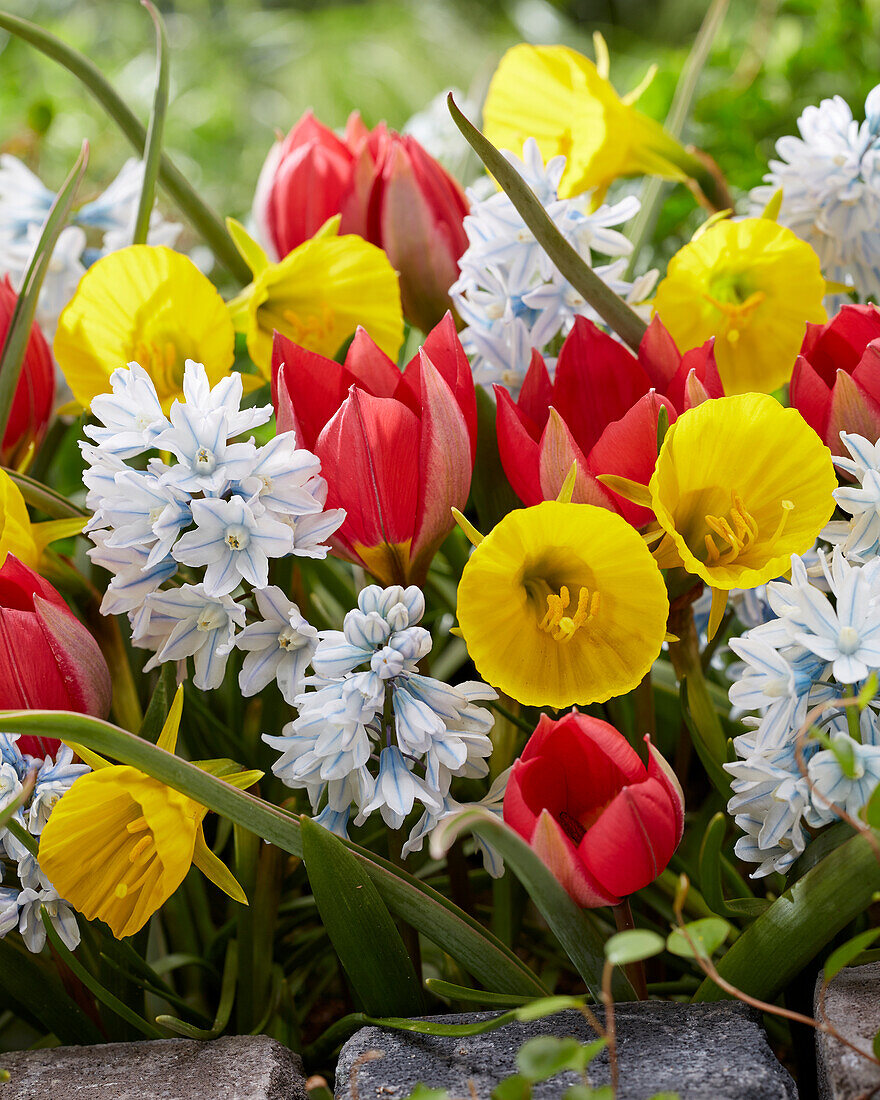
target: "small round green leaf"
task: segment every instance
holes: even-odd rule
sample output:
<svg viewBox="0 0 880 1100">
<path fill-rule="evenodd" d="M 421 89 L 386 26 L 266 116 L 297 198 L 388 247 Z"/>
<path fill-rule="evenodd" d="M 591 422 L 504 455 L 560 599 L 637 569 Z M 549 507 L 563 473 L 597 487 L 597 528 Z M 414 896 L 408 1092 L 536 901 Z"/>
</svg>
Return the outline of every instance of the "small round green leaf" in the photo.
<svg viewBox="0 0 880 1100">
<path fill-rule="evenodd" d="M 714 917 L 698 920 L 684 925 L 693 944 L 693 948 L 685 937 L 681 929 L 674 930 L 667 939 L 666 946 L 670 952 L 681 957 L 692 958 L 697 956 L 710 958 L 726 939 L 731 927 L 728 922 L 720 918 Z"/>
<path fill-rule="evenodd" d="M 579 1070 L 582 1059 L 581 1054 L 582 1044 L 575 1038 L 560 1038 L 552 1036 L 540 1036 L 523 1043 L 516 1055 L 517 1067 L 522 1075 L 532 1082 L 544 1081 L 566 1070 Z"/>
<path fill-rule="evenodd" d="M 531 1086 L 529 1081 L 521 1075 L 513 1075 L 502 1080 L 495 1088 L 491 1094 L 492 1100 L 531 1100 Z"/>
<path fill-rule="evenodd" d="M 610 937 L 605 945 L 605 954 L 607 961 L 615 965 L 621 966 L 636 962 L 656 955 L 663 951 L 665 945 L 662 937 L 653 931 L 638 929 L 633 929 L 620 932 Z"/>
<path fill-rule="evenodd" d="M 840 970 L 845 967 L 880 936 L 880 928 L 873 928 L 857 935 L 840 946 L 831 953 L 826 961 L 824 969 L 824 979 L 826 983 L 830 983 Z"/>
</svg>

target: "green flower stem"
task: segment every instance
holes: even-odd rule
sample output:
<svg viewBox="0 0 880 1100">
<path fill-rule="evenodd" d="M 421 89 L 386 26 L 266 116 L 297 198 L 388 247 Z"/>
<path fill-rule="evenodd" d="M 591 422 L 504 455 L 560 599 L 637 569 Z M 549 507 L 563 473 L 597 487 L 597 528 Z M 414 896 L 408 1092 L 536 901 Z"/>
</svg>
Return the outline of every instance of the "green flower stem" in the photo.
<svg viewBox="0 0 880 1100">
<path fill-rule="evenodd" d="M 92 61 L 37 25 L 6 12 L 0 12 L 0 28 L 26 41 L 76 76 L 106 111 L 133 146 L 139 156 L 143 155 L 146 142 L 146 129 Z M 251 272 L 238 253 L 221 219 L 202 199 L 167 155 L 163 153 L 160 158 L 159 182 L 207 243 L 220 263 L 243 285 L 251 283 Z"/>
<path fill-rule="evenodd" d="M 697 633 L 691 604 L 676 608 L 674 604 L 670 614 L 669 628 L 671 633 L 677 636 L 678 641 L 670 643 L 669 654 L 679 682 L 686 691 L 687 710 L 690 716 L 695 746 L 703 759 L 702 749 L 708 752 L 715 764 L 720 766 L 726 759 L 727 741 L 718 712 L 711 698 L 703 670 Z"/>
<path fill-rule="evenodd" d="M 61 494 L 31 477 L 7 467 L 2 467 L 3 471 L 13 480 L 21 492 L 26 503 L 44 512 L 53 519 L 61 519 L 81 517 L 86 518 L 91 514 L 86 510 L 73 503 Z"/>
<path fill-rule="evenodd" d="M 165 119 L 168 103 L 169 85 L 168 45 L 164 23 L 159 13 L 150 0 L 141 0 L 155 24 L 157 45 L 157 74 L 153 107 L 145 140 L 144 173 L 133 235 L 133 244 L 146 244 L 150 220 L 155 200 L 156 186 L 159 173 Z"/>
<path fill-rule="evenodd" d="M 616 294 L 600 278 L 561 234 L 534 193 L 512 165 L 459 110 L 450 93 L 447 99 L 448 108 L 456 125 L 509 198 L 527 226 L 559 271 L 608 324 L 633 350 L 637 350 L 647 328 L 645 322 Z"/>
</svg>

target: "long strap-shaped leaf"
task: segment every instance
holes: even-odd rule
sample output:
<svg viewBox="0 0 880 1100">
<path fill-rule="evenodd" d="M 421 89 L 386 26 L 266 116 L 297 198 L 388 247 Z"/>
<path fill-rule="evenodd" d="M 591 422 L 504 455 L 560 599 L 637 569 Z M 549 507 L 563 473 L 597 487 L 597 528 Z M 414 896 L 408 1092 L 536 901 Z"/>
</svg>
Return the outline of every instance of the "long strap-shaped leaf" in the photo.
<svg viewBox="0 0 880 1100">
<path fill-rule="evenodd" d="M 540 201 L 522 177 L 500 152 L 458 109 L 450 92 L 447 98 L 448 108 L 458 128 L 509 198 L 531 232 L 559 271 L 610 326 L 635 351 L 647 329 L 645 322 L 616 294 L 602 280 L 582 258 L 556 227 Z"/>
<path fill-rule="evenodd" d="M 301 826 L 305 867 L 322 922 L 365 1012 L 373 1016 L 396 1015 L 419 1015 L 423 1010 L 420 983 L 399 932 L 366 869 L 338 838 L 314 821 L 304 817 Z M 369 929 L 370 950 L 365 950 L 364 932 Z"/>
<path fill-rule="evenodd" d="M 84 745 L 91 750 L 137 768 L 297 857 L 304 854 L 299 820 L 284 811 L 205 772 L 196 766 L 110 723 L 73 712 L 34 711 L 0 711 L 0 728 L 9 733 L 38 734 Z M 522 960 L 468 914 L 418 879 L 369 851 L 351 843 L 346 845 L 362 863 L 389 909 L 454 957 L 466 971 L 493 991 L 544 997 L 547 991 L 540 980 Z"/>
<path fill-rule="evenodd" d="M 867 908 L 880 885 L 880 865 L 871 846 L 863 836 L 855 836 L 832 852 L 803 876 L 746 929 L 720 961 L 717 968 L 722 977 L 741 990 L 759 999 L 770 1001 L 852 920 Z M 694 996 L 695 1001 L 710 1001 L 728 997 L 707 977 Z"/>
<path fill-rule="evenodd" d="M 169 88 L 168 44 L 164 23 L 161 16 L 150 0 L 141 0 L 155 23 L 157 44 L 157 72 L 153 106 L 146 136 L 143 163 L 144 171 L 133 236 L 133 244 L 146 243 L 153 206 L 160 165 L 165 116 L 167 111 Z"/>
<path fill-rule="evenodd" d="M 86 57 L 37 25 L 7 12 L 0 12 L 0 28 L 28 42 L 76 76 L 101 105 L 131 143 L 139 155 L 143 155 L 146 139 L 146 129 L 95 65 Z M 251 274 L 236 250 L 221 219 L 202 199 L 167 155 L 162 153 L 158 179 L 168 194 L 203 237 L 221 263 L 243 284 L 251 282 Z"/>
<path fill-rule="evenodd" d="M 432 852 L 447 847 L 463 831 L 474 833 L 498 851 L 517 876 L 565 950 L 596 1001 L 600 999 L 602 975 L 605 960 L 603 940 L 549 869 L 525 841 L 498 817 L 481 806 L 465 809 L 442 822 L 432 840 Z M 634 999 L 634 992 L 621 971 L 615 973 L 615 1000 Z"/>
<path fill-rule="evenodd" d="M 40 293 L 58 237 L 66 222 L 78 187 L 84 174 L 88 162 L 89 144 L 85 141 L 71 171 L 51 207 L 20 290 L 0 356 L 0 440 L 4 436 L 25 357 Z"/>
</svg>

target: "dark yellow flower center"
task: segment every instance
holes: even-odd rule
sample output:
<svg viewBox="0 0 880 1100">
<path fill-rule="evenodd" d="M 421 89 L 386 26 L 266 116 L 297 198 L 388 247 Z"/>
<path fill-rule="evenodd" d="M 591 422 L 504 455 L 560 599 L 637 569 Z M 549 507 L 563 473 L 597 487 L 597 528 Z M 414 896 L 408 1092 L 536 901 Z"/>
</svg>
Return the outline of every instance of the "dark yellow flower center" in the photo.
<svg viewBox="0 0 880 1100">
<path fill-rule="evenodd" d="M 281 300 L 270 299 L 259 310 L 261 328 L 267 329 L 277 329 L 294 342 L 302 346 L 309 347 L 322 343 L 333 334 L 335 326 L 335 313 L 326 302 L 321 305 L 318 313 L 312 305 L 310 314 L 305 314 Z"/>
<path fill-rule="evenodd" d="M 720 297 L 715 297 L 707 293 L 703 293 L 703 298 L 709 302 L 722 314 L 721 325 L 718 334 L 732 344 L 736 344 L 740 338 L 742 331 L 747 328 L 752 315 L 767 297 L 764 291 L 754 291 L 742 300 L 727 301 Z"/>
<path fill-rule="evenodd" d="M 571 602 L 568 586 L 562 585 L 559 594 L 550 593 L 546 597 L 547 611 L 540 623 L 540 629 L 550 634 L 553 639 L 560 642 L 568 642 L 582 626 L 594 617 L 598 610 L 600 597 L 598 592 L 590 593 L 586 587 L 580 587 L 577 606 L 571 615 L 566 613 Z"/>
<path fill-rule="evenodd" d="M 141 815 L 134 820 L 126 824 L 126 830 L 133 836 L 140 832 L 144 834 L 134 844 L 128 853 L 128 860 L 135 869 L 145 868 L 142 873 L 134 882 L 119 882 L 115 889 L 116 898 L 124 899 L 130 892 L 137 891 L 145 883 L 151 872 L 150 865 L 157 854 L 153 834 L 145 817 Z"/>
<path fill-rule="evenodd" d="M 136 345 L 133 360 L 146 370 L 155 385 L 160 402 L 164 403 L 167 399 L 180 393 L 182 385 L 184 360 L 174 343 L 160 338 L 156 340 L 143 340 Z"/>
<path fill-rule="evenodd" d="M 703 517 L 709 530 L 704 537 L 706 552 L 705 564 L 712 566 L 728 566 L 749 551 L 759 537 L 759 527 L 756 520 L 746 507 L 741 496 L 734 489 L 731 493 L 731 507 L 726 516 L 707 514 Z M 794 505 L 790 500 L 782 500 L 781 505 L 782 513 L 769 543 L 774 543 L 781 534 Z"/>
</svg>

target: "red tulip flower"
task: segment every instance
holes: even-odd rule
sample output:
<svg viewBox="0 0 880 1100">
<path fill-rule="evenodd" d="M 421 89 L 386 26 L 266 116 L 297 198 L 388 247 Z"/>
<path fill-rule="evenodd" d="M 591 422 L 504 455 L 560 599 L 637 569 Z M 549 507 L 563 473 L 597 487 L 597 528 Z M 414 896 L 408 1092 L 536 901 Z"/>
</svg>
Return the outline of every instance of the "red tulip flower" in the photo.
<svg viewBox="0 0 880 1100">
<path fill-rule="evenodd" d="M 370 132 L 356 113 L 350 117 L 342 139 L 307 112 L 288 135 L 273 147 L 261 173 L 254 202 L 254 216 L 262 237 L 280 259 L 313 235 L 328 218 L 341 213 L 340 233 L 356 233 L 385 250 L 400 277 L 403 312 L 409 321 L 427 333 L 450 307 L 449 289 L 458 277 L 458 260 L 468 245 L 462 222 L 469 208 L 462 188 L 414 138 L 391 131 L 383 123 Z"/>
<path fill-rule="evenodd" d="M 5 465 L 17 465 L 32 442 L 38 444 L 43 435 L 52 413 L 55 390 L 55 376 L 53 360 L 49 347 L 39 327 L 33 323 L 9 418 L 0 448 L 0 462 Z M 17 296 L 8 277 L 0 281 L 0 350 L 4 345 L 17 300 Z"/>
<path fill-rule="evenodd" d="M 587 319 L 578 316 L 560 351 L 552 383 L 542 356 L 535 350 L 517 402 L 504 387 L 496 385 L 498 442 L 501 461 L 511 486 L 527 507 L 556 497 L 574 461 L 578 461 L 573 500 L 614 509 L 637 527 L 652 520 L 651 510 L 634 504 L 604 487 L 594 475 L 615 474 L 647 485 L 657 458 L 657 426 L 660 407 L 665 407 L 671 424 L 681 412 L 708 398 L 723 395 L 711 341 L 682 355 L 658 318 L 654 317 L 640 346 L 638 357 Z"/>
<path fill-rule="evenodd" d="M 306 350 L 276 333 L 273 351 L 273 395 L 279 431 L 294 430 L 299 444 L 319 456 L 328 485 L 327 508 L 343 507 L 348 515 L 331 540 L 338 554 L 362 566 L 384 584 L 422 584 L 434 554 L 453 526 L 451 507 L 463 509 L 468 495 L 476 448 L 476 402 L 470 367 L 449 313 L 428 335 L 418 354 L 402 373 L 361 328 L 357 331 L 343 365 Z"/>
<path fill-rule="evenodd" d="M 845 305 L 836 316 L 824 325 L 808 324 L 806 337 L 794 368 L 790 385 L 790 401 L 836 456 L 847 453 L 840 439 L 840 431 L 863 435 L 874 443 L 880 436 L 880 310 L 874 305 Z"/>
<path fill-rule="evenodd" d="M 69 710 L 105 719 L 109 711 L 111 692 L 110 673 L 100 649 L 86 627 L 79 621 L 53 586 L 8 553 L 0 571 L 0 710 L 36 709 Z M 41 757 L 55 752 L 60 742 L 52 738 L 20 737 L 17 743 L 22 752 Z"/>
<path fill-rule="evenodd" d="M 510 773 L 503 805 L 503 820 L 527 841 L 580 907 L 616 905 L 626 896 L 651 883 L 666 867 L 680 841 L 684 822 L 684 796 L 673 771 L 647 738 L 649 757 L 647 769 L 624 736 L 608 723 L 575 711 L 555 721 L 543 716 Z"/>
</svg>

